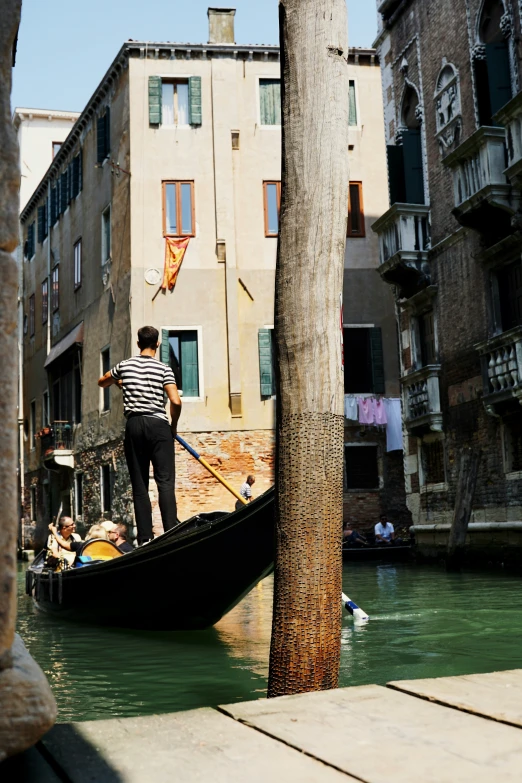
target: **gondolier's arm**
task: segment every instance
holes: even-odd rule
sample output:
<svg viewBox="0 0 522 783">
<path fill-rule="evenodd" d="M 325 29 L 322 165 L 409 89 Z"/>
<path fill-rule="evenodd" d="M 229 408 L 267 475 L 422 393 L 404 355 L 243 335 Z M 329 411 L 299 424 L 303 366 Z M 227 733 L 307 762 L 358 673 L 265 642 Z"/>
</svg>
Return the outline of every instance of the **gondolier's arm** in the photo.
<svg viewBox="0 0 522 783">
<path fill-rule="evenodd" d="M 173 436 L 175 437 L 177 432 L 177 425 L 181 412 L 182 404 L 176 384 L 167 384 L 164 388 L 170 402 L 171 428 Z"/>
</svg>

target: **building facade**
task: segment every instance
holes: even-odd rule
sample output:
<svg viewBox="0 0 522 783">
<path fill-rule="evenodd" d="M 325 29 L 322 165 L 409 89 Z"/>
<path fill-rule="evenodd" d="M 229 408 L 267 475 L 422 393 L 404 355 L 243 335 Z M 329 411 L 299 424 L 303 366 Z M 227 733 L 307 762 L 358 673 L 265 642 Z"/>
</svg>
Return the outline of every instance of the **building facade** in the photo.
<svg viewBox="0 0 522 783">
<path fill-rule="evenodd" d="M 124 421 L 121 394 L 116 387 L 100 391 L 95 382 L 102 373 L 136 351 L 136 332 L 144 324 L 156 325 L 161 335 L 160 359 L 172 365 L 183 391 L 183 410 L 179 428 L 184 437 L 236 486 L 254 472 L 256 495 L 273 484 L 274 379 L 272 369 L 273 306 L 280 195 L 280 121 L 279 52 L 276 47 L 235 45 L 233 10 L 209 9 L 210 33 L 207 45 L 126 41 L 21 214 L 24 237 L 24 376 L 26 489 L 24 506 L 26 521 L 44 523 L 61 507 L 87 525 L 103 516 L 132 522 L 132 502 L 122 443 Z M 373 219 L 387 204 L 379 67 L 373 50 L 350 53 L 352 116 L 350 155 L 354 172 L 346 260 L 345 315 L 347 344 L 355 330 L 366 339 L 363 388 L 354 391 L 372 394 L 377 374 L 380 394 L 397 394 L 398 369 L 392 294 L 375 273 L 378 262 L 377 240 L 368 229 Z M 181 520 L 198 510 L 232 509 L 235 500 L 186 453 L 177 449 L 176 463 L 178 508 Z M 372 502 L 371 516 L 386 494 L 386 457 L 381 453 L 383 435 L 377 428 L 372 443 L 372 486 L 361 487 Z M 188 248 L 173 292 L 160 290 L 167 244 L 188 238 Z M 363 439 L 360 426 L 347 441 Z M 370 336 L 378 348 L 370 355 Z"/>
<path fill-rule="evenodd" d="M 520 143 L 520 5 L 510 0 L 437 0 L 428 4 L 419 0 L 378 0 L 381 27 L 376 44 L 381 63 L 391 208 L 372 226 L 380 241 L 380 274 L 395 292 L 399 321 L 404 419 L 406 491 L 420 549 L 431 555 L 445 545 L 452 516 L 462 449 L 469 447 L 483 452 L 468 538 L 475 551 L 496 549 L 503 558 L 510 545 L 519 545 L 522 514 L 521 305 L 520 162 L 522 154 Z"/>
</svg>

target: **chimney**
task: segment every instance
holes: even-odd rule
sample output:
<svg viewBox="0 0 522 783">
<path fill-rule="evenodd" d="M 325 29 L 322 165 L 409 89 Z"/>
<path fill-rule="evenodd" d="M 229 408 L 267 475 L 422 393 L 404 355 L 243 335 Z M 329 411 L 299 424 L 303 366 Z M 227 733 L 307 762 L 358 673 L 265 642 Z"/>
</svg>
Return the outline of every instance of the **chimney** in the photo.
<svg viewBox="0 0 522 783">
<path fill-rule="evenodd" d="M 236 9 L 232 8 L 208 8 L 209 28 L 209 44 L 235 44 L 234 20 Z"/>
</svg>

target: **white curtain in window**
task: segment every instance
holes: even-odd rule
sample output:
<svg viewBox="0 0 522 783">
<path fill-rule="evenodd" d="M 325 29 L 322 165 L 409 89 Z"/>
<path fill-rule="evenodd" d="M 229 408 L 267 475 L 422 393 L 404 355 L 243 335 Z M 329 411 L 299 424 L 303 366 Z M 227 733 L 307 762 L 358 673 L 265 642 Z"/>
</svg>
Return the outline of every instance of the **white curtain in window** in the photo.
<svg viewBox="0 0 522 783">
<path fill-rule="evenodd" d="M 162 82 L 162 125 L 174 125 L 174 84 L 170 83 Z"/>
<path fill-rule="evenodd" d="M 189 125 L 189 108 L 188 83 L 179 83 L 176 85 L 177 95 L 177 123 L 180 125 Z"/>
</svg>

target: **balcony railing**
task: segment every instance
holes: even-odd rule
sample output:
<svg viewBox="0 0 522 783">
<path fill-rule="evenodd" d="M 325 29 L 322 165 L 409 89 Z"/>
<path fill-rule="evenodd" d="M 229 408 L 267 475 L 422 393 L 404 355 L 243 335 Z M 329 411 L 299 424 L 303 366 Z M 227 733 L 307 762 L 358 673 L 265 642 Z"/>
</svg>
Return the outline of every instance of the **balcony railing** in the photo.
<svg viewBox="0 0 522 783">
<path fill-rule="evenodd" d="M 502 108 L 495 116 L 495 120 L 505 127 L 506 138 L 507 166 L 505 173 L 508 178 L 511 182 L 519 187 L 522 185 L 522 93 L 518 93 L 515 97 Z"/>
<path fill-rule="evenodd" d="M 522 399 L 522 326 L 518 326 L 476 346 L 481 358 L 484 393 L 484 402 L 487 408 L 511 398 Z"/>
<path fill-rule="evenodd" d="M 65 421 L 55 421 L 50 425 L 45 427 L 38 434 L 41 440 L 41 452 L 44 463 L 50 468 L 67 467 L 74 467 L 74 458 L 72 454 L 73 444 L 73 426 L 71 422 Z"/>
<path fill-rule="evenodd" d="M 396 203 L 372 225 L 372 230 L 378 234 L 380 250 L 380 263 L 379 272 L 385 281 L 395 285 L 402 285 L 408 277 L 416 278 L 420 275 L 429 278 L 428 251 L 430 247 L 429 207 L 425 205 Z"/>
<path fill-rule="evenodd" d="M 424 429 L 438 432 L 442 431 L 442 414 L 440 404 L 440 391 L 439 387 L 440 365 L 429 365 L 402 378 L 402 382 L 404 394 L 405 424 L 409 430 Z"/>
<path fill-rule="evenodd" d="M 479 216 L 479 224 L 475 227 L 467 217 L 485 202 L 512 212 L 514 208 L 510 185 L 505 174 L 506 160 L 505 129 L 498 127 L 481 127 L 470 137 L 445 158 L 443 162 L 453 173 L 455 213 L 461 223 L 481 230 L 480 222 L 484 223 L 484 215 Z"/>
</svg>

